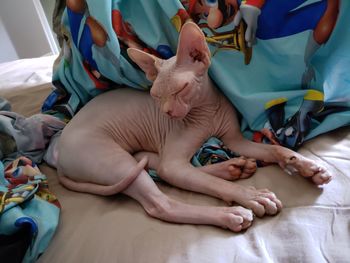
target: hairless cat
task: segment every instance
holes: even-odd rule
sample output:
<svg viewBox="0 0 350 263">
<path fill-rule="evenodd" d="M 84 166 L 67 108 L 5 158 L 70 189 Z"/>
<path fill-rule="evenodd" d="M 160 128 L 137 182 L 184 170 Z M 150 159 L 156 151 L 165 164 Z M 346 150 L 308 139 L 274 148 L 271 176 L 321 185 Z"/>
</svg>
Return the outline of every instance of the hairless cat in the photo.
<svg viewBox="0 0 350 263">
<path fill-rule="evenodd" d="M 106 92 L 94 98 L 77 113 L 64 129 L 60 139 L 58 169 L 60 182 L 71 190 L 101 195 L 126 194 L 139 202 L 150 216 L 171 222 L 214 225 L 237 232 L 247 228 L 252 224 L 254 214 L 258 216 L 278 214 L 282 207 L 280 200 L 269 190 L 243 186 L 231 181 L 240 178 L 245 178 L 253 174 L 256 169 L 255 159 L 277 164 L 291 173 L 297 173 L 319 185 L 327 183 L 331 180 L 331 176 L 325 168 L 293 151 L 277 145 L 260 144 L 249 141 L 242 136 L 234 108 L 215 86 L 209 77 L 210 53 L 203 34 L 196 24 L 188 22 L 183 27 L 180 33 L 177 54 L 166 61 L 136 49 L 128 49 L 129 57 L 146 73 L 146 77 L 153 83 L 150 93 L 125 87 Z M 162 193 L 146 171 L 145 166 L 155 169 L 160 177 L 171 185 L 184 189 L 209 195 L 223 200 L 230 204 L 234 202 L 242 206 L 232 206 L 222 207 L 189 205 L 173 199 Z M 235 158 L 227 161 L 198 168 L 191 165 L 190 160 L 196 150 L 211 136 L 219 138 L 232 150 L 248 158 Z"/>
</svg>

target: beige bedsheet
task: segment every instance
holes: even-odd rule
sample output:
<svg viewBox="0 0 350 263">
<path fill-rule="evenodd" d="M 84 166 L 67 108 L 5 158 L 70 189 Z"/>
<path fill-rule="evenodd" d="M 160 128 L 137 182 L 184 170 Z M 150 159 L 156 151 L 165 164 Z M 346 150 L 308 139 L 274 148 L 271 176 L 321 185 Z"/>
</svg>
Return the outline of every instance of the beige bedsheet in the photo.
<svg viewBox="0 0 350 263">
<path fill-rule="evenodd" d="M 245 232 L 237 234 L 210 226 L 199 226 L 171 224 L 148 217 L 139 204 L 125 196 L 102 197 L 72 192 L 65 189 L 58 183 L 55 170 L 44 164 L 40 166 L 42 172 L 48 176 L 50 188 L 56 193 L 62 206 L 60 222 L 56 233 L 47 250 L 38 261 L 48 263 L 63 262 L 196 262 L 350 262 L 350 126 L 319 137 L 305 144 L 300 152 L 306 156 L 324 163 L 335 175 L 334 180 L 323 188 L 318 188 L 302 178 L 287 175 L 275 166 L 260 168 L 252 178 L 237 182 L 246 185 L 252 185 L 259 188 L 268 188 L 274 191 L 284 204 L 284 208 L 279 215 L 255 220 L 254 225 Z M 6 96 L 13 104 L 13 110 L 28 115 L 38 111 L 43 100 L 50 90 L 49 79 L 51 59 L 41 59 L 33 60 L 30 69 L 20 63 L 28 65 L 20 61 L 9 71 L 9 65 L 4 67 L 0 64 L 0 96 Z M 159 184 L 162 190 L 172 197 L 189 203 L 203 205 L 225 205 L 220 201 L 213 198 L 177 189 L 164 184 Z M 21 69 L 27 77 L 21 76 Z"/>
</svg>

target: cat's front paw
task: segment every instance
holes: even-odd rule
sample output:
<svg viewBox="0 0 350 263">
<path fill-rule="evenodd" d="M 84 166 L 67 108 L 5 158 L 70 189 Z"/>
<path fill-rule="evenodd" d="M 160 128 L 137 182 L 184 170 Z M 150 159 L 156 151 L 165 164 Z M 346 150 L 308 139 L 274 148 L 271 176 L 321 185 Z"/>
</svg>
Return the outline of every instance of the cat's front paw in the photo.
<svg viewBox="0 0 350 263">
<path fill-rule="evenodd" d="M 229 229 L 234 232 L 238 232 L 244 230 L 248 228 L 252 225 L 254 219 L 254 215 L 252 211 L 248 209 L 244 208 L 240 206 L 235 206 L 231 207 L 223 207 L 220 212 L 222 212 L 222 215 L 218 214 L 221 220 L 221 227 Z"/>
<path fill-rule="evenodd" d="M 295 154 L 294 156 L 287 158 L 284 165 L 283 166 L 284 170 L 289 174 L 299 174 L 304 177 L 309 179 L 314 183 L 317 185 L 321 185 L 329 183 L 332 179 L 332 175 L 328 172 L 326 168 L 318 164 L 314 161 L 304 157 L 298 154 Z"/>
<path fill-rule="evenodd" d="M 280 212 L 282 208 L 282 204 L 280 200 L 276 196 L 274 193 L 267 189 L 257 189 L 251 186 L 243 189 L 243 190 L 240 194 L 239 199 L 240 199 L 239 203 L 245 207 L 251 209 L 256 216 L 261 217 L 265 215 L 275 215 Z"/>
<path fill-rule="evenodd" d="M 214 170 L 216 171 L 208 172 L 226 180 L 232 181 L 240 179 L 244 179 L 249 177 L 251 176 L 256 172 L 257 166 L 255 159 L 248 158 L 242 157 L 236 157 L 238 158 L 233 158 L 219 163 L 213 164 L 211 165 L 210 169 Z"/>
</svg>

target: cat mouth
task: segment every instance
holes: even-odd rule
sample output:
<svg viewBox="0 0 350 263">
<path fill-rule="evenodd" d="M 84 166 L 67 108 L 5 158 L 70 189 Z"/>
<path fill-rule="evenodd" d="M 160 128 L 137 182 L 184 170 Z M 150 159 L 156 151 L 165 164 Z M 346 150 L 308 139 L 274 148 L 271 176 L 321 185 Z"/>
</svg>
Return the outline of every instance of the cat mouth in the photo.
<svg viewBox="0 0 350 263">
<path fill-rule="evenodd" d="M 185 118 L 182 116 L 172 116 L 167 114 L 168 118 L 170 118 L 172 120 L 181 120 Z"/>
<path fill-rule="evenodd" d="M 185 116 L 180 115 L 180 116 L 178 115 L 174 115 L 167 113 L 164 114 L 170 119 L 173 120 L 181 120 L 185 118 Z"/>
</svg>

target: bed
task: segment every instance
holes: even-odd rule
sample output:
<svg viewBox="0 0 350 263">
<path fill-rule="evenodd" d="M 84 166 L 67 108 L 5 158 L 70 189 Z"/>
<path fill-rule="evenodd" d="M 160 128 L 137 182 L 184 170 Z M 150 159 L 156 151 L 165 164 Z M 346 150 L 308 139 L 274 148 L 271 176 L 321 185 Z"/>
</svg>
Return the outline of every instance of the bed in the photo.
<svg viewBox="0 0 350 263">
<path fill-rule="evenodd" d="M 253 177 L 237 182 L 241 184 L 270 189 L 280 198 L 284 205 L 282 212 L 273 217 L 256 218 L 252 227 L 244 232 L 236 234 L 229 231 L 209 226 L 197 226 L 181 224 L 171 224 L 149 217 L 138 203 L 123 195 L 103 197 L 69 191 L 58 183 L 56 170 L 44 163 L 39 164 L 40 171 L 47 175 L 51 191 L 55 193 L 62 207 L 58 227 L 48 247 L 38 260 L 40 262 L 210 262 L 348 262 L 350 257 L 350 127 L 345 127 L 318 137 L 305 143 L 299 152 L 312 159 L 322 162 L 334 175 L 334 181 L 320 189 L 303 178 L 288 175 L 275 165 L 260 168 Z M 12 111 L 29 116 L 40 111 L 41 104 L 52 88 L 50 83 L 54 56 L 21 60 L 0 64 L 0 97 L 5 97 L 12 105 Z M 200 205 L 225 205 L 222 201 L 206 196 L 174 188 L 164 183 L 157 183 L 162 191 L 174 198 L 188 203 Z"/>
</svg>

